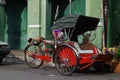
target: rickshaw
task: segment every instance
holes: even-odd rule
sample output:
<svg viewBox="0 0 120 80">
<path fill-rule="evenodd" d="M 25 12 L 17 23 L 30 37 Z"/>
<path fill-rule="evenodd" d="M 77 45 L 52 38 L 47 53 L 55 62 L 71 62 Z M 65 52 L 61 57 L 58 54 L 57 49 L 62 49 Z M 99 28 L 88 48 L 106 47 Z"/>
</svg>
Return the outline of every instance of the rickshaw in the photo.
<svg viewBox="0 0 120 80">
<path fill-rule="evenodd" d="M 110 67 L 109 62 L 113 59 L 113 55 L 109 54 L 103 54 L 101 50 L 96 47 L 95 45 L 91 45 L 91 48 L 89 49 L 81 49 L 81 45 L 78 42 L 78 35 L 81 35 L 88 31 L 92 31 L 96 29 L 99 22 L 99 19 L 94 17 L 85 16 L 81 15 L 69 15 L 61 18 L 56 21 L 54 25 L 53 23 L 52 30 L 53 40 L 48 40 L 42 37 L 34 38 L 29 38 L 28 40 L 29 44 L 27 44 L 24 51 L 25 55 L 25 61 L 28 66 L 32 68 L 39 68 L 43 63 L 47 63 L 52 62 L 54 63 L 57 70 L 60 74 L 65 75 L 70 75 L 74 73 L 77 69 L 82 70 L 88 69 L 90 66 L 94 66 L 96 70 L 100 70 L 99 71 L 103 70 L 103 68 L 105 68 L 104 70 L 109 69 L 110 71 Z M 87 46 L 83 47 L 86 48 Z M 84 45 L 86 45 L 85 43 Z"/>
</svg>

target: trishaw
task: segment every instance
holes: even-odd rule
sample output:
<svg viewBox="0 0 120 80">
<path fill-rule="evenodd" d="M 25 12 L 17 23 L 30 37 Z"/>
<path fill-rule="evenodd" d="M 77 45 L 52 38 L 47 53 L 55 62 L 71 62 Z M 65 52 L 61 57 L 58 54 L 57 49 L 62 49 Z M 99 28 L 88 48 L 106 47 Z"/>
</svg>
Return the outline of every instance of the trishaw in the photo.
<svg viewBox="0 0 120 80">
<path fill-rule="evenodd" d="M 94 66 L 96 70 L 100 70 L 98 71 L 105 70 L 110 70 L 110 66 L 109 62 L 113 59 L 113 55 L 109 54 L 103 54 L 102 51 L 95 46 L 90 44 L 86 45 L 87 43 L 91 43 L 88 41 L 83 44 L 79 44 L 77 39 L 78 37 L 78 35 L 82 35 L 83 34 L 87 31 L 92 31 L 96 29 L 99 22 L 99 19 L 97 18 L 87 16 L 79 15 L 70 15 L 61 18 L 57 20 L 55 24 L 53 24 L 52 29 L 53 40 L 48 40 L 42 37 L 34 38 L 30 38 L 28 39 L 29 45 L 28 43 L 24 51 L 25 55 L 25 61 L 28 66 L 32 68 L 37 68 L 41 66 L 42 66 L 43 62 L 48 63 L 52 61 L 60 74 L 65 75 L 70 75 L 79 69 L 79 70 L 83 70 L 87 69 L 91 66 Z M 90 49 L 85 49 L 87 47 Z M 87 40 L 89 39 L 87 36 Z M 80 47 L 83 46 L 84 48 Z M 52 46 L 49 46 L 50 45 Z M 104 68 L 106 69 L 103 69 Z"/>
</svg>

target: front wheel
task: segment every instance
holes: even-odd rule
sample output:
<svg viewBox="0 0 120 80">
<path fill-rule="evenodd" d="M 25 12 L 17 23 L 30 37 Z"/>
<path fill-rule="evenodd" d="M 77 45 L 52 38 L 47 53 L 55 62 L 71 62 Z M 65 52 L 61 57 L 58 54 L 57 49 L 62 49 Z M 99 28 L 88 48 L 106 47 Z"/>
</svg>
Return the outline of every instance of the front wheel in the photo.
<svg viewBox="0 0 120 80">
<path fill-rule="evenodd" d="M 62 46 L 58 48 L 57 52 L 54 57 L 55 63 L 55 65 L 57 69 L 60 74 L 65 75 L 67 76 L 72 74 L 72 72 L 73 74 L 76 69 L 77 65 L 77 58 L 73 49 L 68 46 Z"/>
<path fill-rule="evenodd" d="M 24 52 L 25 54 L 25 61 L 28 66 L 35 69 L 35 68 L 39 68 L 43 63 L 43 61 L 39 58 L 34 57 L 37 55 L 42 55 L 41 51 L 42 53 L 42 51 L 40 47 L 38 45 L 30 43 L 30 44 L 27 45 Z"/>
</svg>

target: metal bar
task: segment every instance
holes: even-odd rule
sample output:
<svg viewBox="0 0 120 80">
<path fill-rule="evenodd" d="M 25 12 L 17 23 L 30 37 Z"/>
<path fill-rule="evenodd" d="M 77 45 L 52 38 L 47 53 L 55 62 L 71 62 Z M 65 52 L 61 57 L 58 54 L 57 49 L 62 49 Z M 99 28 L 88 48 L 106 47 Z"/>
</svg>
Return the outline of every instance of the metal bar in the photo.
<svg viewBox="0 0 120 80">
<path fill-rule="evenodd" d="M 72 0 L 69 0 L 70 4 L 69 12 L 71 16 L 72 14 Z"/>
</svg>

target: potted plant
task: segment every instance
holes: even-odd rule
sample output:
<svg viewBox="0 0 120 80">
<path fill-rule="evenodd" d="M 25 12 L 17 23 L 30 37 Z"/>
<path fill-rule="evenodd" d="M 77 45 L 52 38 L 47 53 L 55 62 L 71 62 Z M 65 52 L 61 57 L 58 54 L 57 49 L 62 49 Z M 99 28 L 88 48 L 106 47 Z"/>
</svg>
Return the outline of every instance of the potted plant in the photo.
<svg viewBox="0 0 120 80">
<path fill-rule="evenodd" d="M 113 62 L 112 60 L 112 65 L 114 69 L 115 74 L 116 73 L 120 73 L 120 45 L 119 45 L 114 57 Z"/>
</svg>

